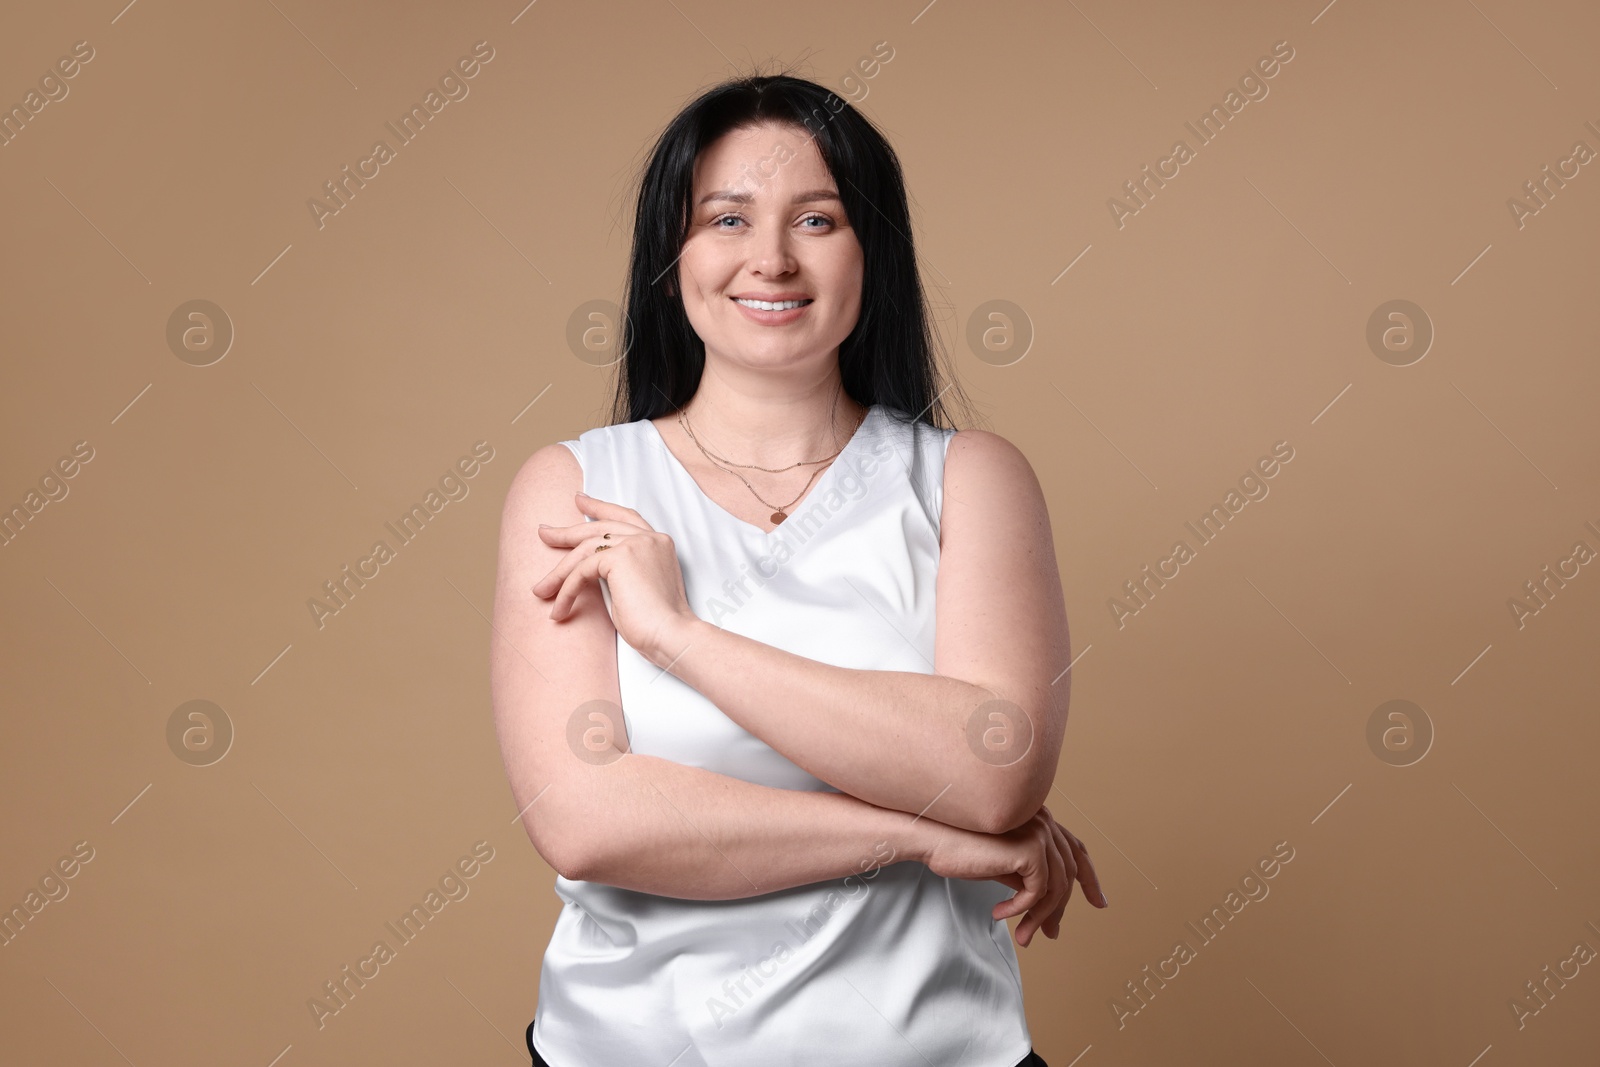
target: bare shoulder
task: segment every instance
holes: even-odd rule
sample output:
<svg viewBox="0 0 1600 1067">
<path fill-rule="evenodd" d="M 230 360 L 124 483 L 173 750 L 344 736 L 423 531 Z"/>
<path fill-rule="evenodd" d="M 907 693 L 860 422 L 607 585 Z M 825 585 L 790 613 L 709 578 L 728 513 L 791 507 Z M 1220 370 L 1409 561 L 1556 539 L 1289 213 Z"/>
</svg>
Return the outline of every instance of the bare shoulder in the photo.
<svg viewBox="0 0 1600 1067">
<path fill-rule="evenodd" d="M 504 523 L 536 528 L 538 523 L 569 525 L 584 520 L 574 501 L 574 495 L 583 488 L 583 470 L 573 452 L 562 443 L 550 443 L 536 450 L 522 464 L 510 483 L 501 517 Z"/>
<path fill-rule="evenodd" d="M 980 429 L 962 429 L 951 436 L 945 456 L 944 480 L 946 495 L 975 501 L 1042 500 L 1042 493 L 1034 469 L 1020 449 L 1000 434 Z"/>
</svg>

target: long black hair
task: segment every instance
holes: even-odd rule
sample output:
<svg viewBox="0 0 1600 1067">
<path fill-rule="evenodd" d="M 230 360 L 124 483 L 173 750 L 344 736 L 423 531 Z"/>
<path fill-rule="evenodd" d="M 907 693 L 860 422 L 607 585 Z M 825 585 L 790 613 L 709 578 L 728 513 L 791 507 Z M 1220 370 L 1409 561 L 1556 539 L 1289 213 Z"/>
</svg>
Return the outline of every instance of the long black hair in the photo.
<svg viewBox="0 0 1600 1067">
<path fill-rule="evenodd" d="M 897 156 L 880 131 L 847 101 L 816 83 L 785 74 L 740 76 L 705 91 L 676 115 L 655 142 L 639 182 L 611 417 L 613 424 L 659 417 L 685 406 L 698 388 L 705 361 L 704 343 L 693 330 L 676 283 L 677 263 L 692 219 L 693 169 L 700 152 L 730 131 L 774 120 L 807 130 L 834 179 L 847 216 L 863 251 L 863 285 L 858 322 L 838 348 L 843 391 L 864 407 L 882 403 L 938 428 L 955 428 L 951 409 L 967 414 L 972 408 L 954 376 L 941 374 L 913 243 L 905 185 Z"/>
</svg>

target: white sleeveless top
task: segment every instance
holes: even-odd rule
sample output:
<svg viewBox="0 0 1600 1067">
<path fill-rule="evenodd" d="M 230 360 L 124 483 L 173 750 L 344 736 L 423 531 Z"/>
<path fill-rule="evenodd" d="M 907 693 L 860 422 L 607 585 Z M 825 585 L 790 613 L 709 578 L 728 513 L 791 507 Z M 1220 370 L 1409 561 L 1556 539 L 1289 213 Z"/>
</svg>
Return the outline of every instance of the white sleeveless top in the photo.
<svg viewBox="0 0 1600 1067">
<path fill-rule="evenodd" d="M 1013 892 L 1000 882 L 939 878 L 919 861 L 903 860 L 863 873 L 740 899 L 708 901 L 661 896 L 556 876 L 555 891 L 564 902 L 543 960 L 532 1044 L 553 1067 L 813 1067 L 817 1064 L 925 1067 L 1012 1067 L 1031 1051 L 1018 964 L 1005 921 L 991 918 L 991 909 Z M 848 668 L 932 673 L 944 455 L 954 430 L 941 430 L 877 404 L 790 516 L 769 535 L 707 498 L 648 419 L 593 429 L 566 444 L 582 466 L 585 493 L 636 509 L 653 528 L 674 537 L 690 607 L 708 622 L 803 656 Z M 647 660 L 617 637 L 618 675 L 629 750 L 779 788 L 836 792 L 736 724 L 696 690 Z M 884 862 L 882 855 L 863 854 L 862 866 Z"/>
</svg>

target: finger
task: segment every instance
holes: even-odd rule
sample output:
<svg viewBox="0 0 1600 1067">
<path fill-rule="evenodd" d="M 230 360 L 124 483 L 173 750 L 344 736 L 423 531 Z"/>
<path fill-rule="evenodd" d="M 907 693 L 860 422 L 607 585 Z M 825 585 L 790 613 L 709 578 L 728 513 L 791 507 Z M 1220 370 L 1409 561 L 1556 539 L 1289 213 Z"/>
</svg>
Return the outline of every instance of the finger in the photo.
<svg viewBox="0 0 1600 1067">
<path fill-rule="evenodd" d="M 573 568 L 585 558 L 593 553 L 593 545 L 602 543 L 616 545 L 623 539 L 616 530 L 593 530 L 599 523 L 586 524 L 592 532 L 572 542 L 571 546 L 574 550 L 567 553 L 549 572 L 530 587 L 530 591 L 540 598 L 546 598 L 553 594 Z"/>
<path fill-rule="evenodd" d="M 1053 939 L 1058 939 L 1060 934 L 1060 922 L 1071 895 L 1072 882 L 1076 872 L 1074 857 L 1069 844 L 1068 835 L 1058 826 L 1053 826 L 1056 843 L 1062 857 L 1065 870 L 1063 883 L 1067 889 L 1057 907 L 1050 915 L 1043 927 L 1047 936 Z"/>
<path fill-rule="evenodd" d="M 1063 875 L 1059 853 L 1049 832 L 1040 832 L 1039 842 L 1042 847 L 1037 852 L 1041 877 L 1040 888 L 1017 927 L 1016 934 L 1019 944 L 1027 948 L 1039 926 L 1051 912 L 1060 894 L 1059 887 Z"/>
<path fill-rule="evenodd" d="M 539 535 L 545 543 L 558 547 L 570 547 L 589 537 L 609 532 L 615 537 L 620 534 L 641 532 L 640 528 L 633 523 L 615 519 L 598 519 L 563 526 L 544 524 L 538 528 Z"/>
<path fill-rule="evenodd" d="M 1031 910 L 1027 920 L 1029 925 L 1028 938 L 1029 944 L 1037 930 L 1058 918 L 1064 908 L 1066 899 L 1072 883 L 1068 877 L 1064 851 L 1055 836 L 1055 829 L 1053 823 L 1042 832 L 1049 875 L 1049 885 L 1041 901 Z"/>
<path fill-rule="evenodd" d="M 1097 874 L 1087 851 L 1079 840 L 1071 837 L 1078 866 L 1078 881 L 1083 885 L 1085 896 L 1101 908 L 1108 907 L 1108 901 L 1100 885 Z"/>
<path fill-rule="evenodd" d="M 554 598 L 549 618 L 559 621 L 571 614 L 572 606 L 586 583 L 597 580 L 605 575 L 601 568 L 609 565 L 604 553 L 592 551 L 585 553 L 581 546 L 572 553 L 579 561 L 568 572 Z M 596 543 L 606 543 L 596 539 Z"/>
<path fill-rule="evenodd" d="M 1007 918 L 1024 913 L 1035 904 L 1048 887 L 1048 873 L 1035 854 L 1029 853 L 1014 870 L 1016 876 L 1021 878 L 1022 886 L 1011 898 L 996 905 L 993 913 L 995 918 Z"/>
<path fill-rule="evenodd" d="M 635 510 L 615 503 L 588 496 L 580 492 L 575 495 L 575 500 L 580 510 L 589 515 L 593 515 L 601 519 L 616 519 L 632 523 L 652 532 L 654 528 Z"/>
</svg>

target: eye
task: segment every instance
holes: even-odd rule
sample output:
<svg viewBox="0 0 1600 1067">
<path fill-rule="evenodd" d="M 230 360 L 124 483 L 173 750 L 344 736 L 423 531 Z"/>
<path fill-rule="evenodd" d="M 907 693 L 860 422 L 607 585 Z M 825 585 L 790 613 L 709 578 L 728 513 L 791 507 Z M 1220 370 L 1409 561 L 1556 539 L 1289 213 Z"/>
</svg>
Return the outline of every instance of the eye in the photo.
<svg viewBox="0 0 1600 1067">
<path fill-rule="evenodd" d="M 718 217 L 712 220 L 710 224 L 712 228 L 722 228 L 727 229 L 730 228 L 718 225 L 726 220 L 737 219 L 742 221 L 742 217 L 736 214 L 730 213 Z"/>
<path fill-rule="evenodd" d="M 827 216 L 818 214 L 809 216 L 801 220 L 802 223 L 819 222 L 823 223 L 830 228 L 833 224 L 833 220 Z M 807 226 L 802 228 L 808 228 L 819 229 L 822 227 L 811 227 Z"/>
</svg>

